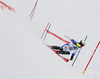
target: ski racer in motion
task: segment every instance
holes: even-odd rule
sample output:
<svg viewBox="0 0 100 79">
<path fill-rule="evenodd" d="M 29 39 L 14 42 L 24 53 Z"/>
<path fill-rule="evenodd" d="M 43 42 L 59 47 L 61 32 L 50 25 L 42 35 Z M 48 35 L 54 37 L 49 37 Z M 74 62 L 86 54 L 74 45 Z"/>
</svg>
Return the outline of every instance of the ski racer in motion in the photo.
<svg viewBox="0 0 100 79">
<path fill-rule="evenodd" d="M 71 41 L 71 43 L 67 43 L 60 47 L 61 46 L 51 46 L 51 49 L 55 50 L 54 49 L 58 51 L 55 53 L 60 54 L 66 54 L 64 55 L 69 54 L 70 54 L 71 50 L 73 52 L 70 58 L 70 61 L 73 61 L 73 59 L 76 53 L 80 51 L 83 46 L 85 46 L 85 42 L 84 44 L 81 39 L 80 42 L 76 41 L 73 39 L 69 40 Z"/>
</svg>

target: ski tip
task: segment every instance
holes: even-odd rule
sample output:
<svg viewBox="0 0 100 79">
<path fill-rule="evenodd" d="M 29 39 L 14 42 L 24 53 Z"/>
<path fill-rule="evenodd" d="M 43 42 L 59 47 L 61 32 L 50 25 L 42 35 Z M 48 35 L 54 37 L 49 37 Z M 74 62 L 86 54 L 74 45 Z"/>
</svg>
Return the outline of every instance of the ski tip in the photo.
<svg viewBox="0 0 100 79">
<path fill-rule="evenodd" d="M 66 62 L 69 62 L 69 59 L 64 58 L 65 63 Z"/>
</svg>

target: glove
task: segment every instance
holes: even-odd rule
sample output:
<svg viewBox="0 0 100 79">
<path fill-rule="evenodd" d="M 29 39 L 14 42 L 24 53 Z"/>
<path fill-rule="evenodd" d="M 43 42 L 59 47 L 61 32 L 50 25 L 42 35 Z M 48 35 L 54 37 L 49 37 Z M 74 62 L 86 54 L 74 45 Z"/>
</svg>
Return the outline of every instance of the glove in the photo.
<svg viewBox="0 0 100 79">
<path fill-rule="evenodd" d="M 70 61 L 73 61 L 73 59 L 70 59 Z"/>
</svg>

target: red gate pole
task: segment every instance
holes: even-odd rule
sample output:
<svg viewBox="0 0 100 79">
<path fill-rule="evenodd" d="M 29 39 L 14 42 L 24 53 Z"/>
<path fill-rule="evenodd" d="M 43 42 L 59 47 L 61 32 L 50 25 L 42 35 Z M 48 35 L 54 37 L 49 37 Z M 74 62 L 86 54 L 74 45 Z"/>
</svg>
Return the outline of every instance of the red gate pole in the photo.
<svg viewBox="0 0 100 79">
<path fill-rule="evenodd" d="M 93 53 L 90 59 L 83 72 L 83 74 L 84 74 L 87 68 L 93 57 L 100 43 L 100 40 L 99 42 L 96 47 L 96 48 Z"/>
</svg>

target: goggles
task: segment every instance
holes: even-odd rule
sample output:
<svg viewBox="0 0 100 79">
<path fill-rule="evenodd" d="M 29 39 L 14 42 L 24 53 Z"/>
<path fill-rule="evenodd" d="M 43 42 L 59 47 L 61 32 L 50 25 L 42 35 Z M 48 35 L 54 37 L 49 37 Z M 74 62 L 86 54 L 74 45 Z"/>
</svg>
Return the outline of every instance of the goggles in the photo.
<svg viewBox="0 0 100 79">
<path fill-rule="evenodd" d="M 77 43 L 75 44 L 79 47 L 83 47 L 85 45 L 81 43 L 82 44 L 79 43 Z"/>
<path fill-rule="evenodd" d="M 81 45 L 77 43 L 75 44 L 79 47 L 81 47 Z"/>
</svg>

